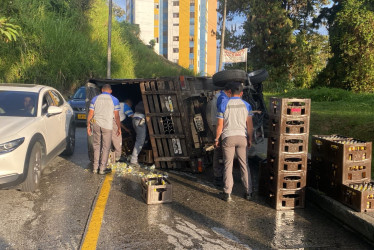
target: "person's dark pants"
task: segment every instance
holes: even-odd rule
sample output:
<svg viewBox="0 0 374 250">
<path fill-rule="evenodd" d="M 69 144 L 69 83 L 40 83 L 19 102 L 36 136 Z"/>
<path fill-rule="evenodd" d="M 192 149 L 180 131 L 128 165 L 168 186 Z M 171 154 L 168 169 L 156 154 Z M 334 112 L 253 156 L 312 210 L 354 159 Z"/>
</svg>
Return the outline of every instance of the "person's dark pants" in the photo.
<svg viewBox="0 0 374 250">
<path fill-rule="evenodd" d="M 231 195 L 234 182 L 233 179 L 233 164 L 235 153 L 236 153 L 239 162 L 241 175 L 241 180 L 243 185 L 245 189 L 245 193 L 252 193 L 252 185 L 248 182 L 251 180 L 249 172 L 249 169 L 247 165 L 247 138 L 243 136 L 230 136 L 222 140 L 222 147 L 224 163 L 224 172 L 223 176 L 224 188 L 224 192 Z"/>
<path fill-rule="evenodd" d="M 103 171 L 106 167 L 107 163 L 111 146 L 112 132 L 112 130 L 106 129 L 101 127 L 96 124 L 93 124 L 92 129 L 93 127 L 93 143 L 94 155 L 93 170 L 97 170 L 99 167 L 100 171 Z"/>
<path fill-rule="evenodd" d="M 220 144 L 219 147 L 214 148 L 213 155 L 213 172 L 215 179 L 215 181 L 217 181 L 221 182 L 223 178 L 223 172 L 224 168 L 223 161 L 222 143 L 220 140 Z M 215 131 L 216 125 L 215 127 L 214 125 L 214 133 Z"/>
<path fill-rule="evenodd" d="M 216 180 L 222 179 L 223 177 L 223 172 L 224 168 L 223 161 L 223 157 L 222 146 L 221 146 L 214 148 L 213 157 L 213 166 L 214 176 Z"/>
</svg>

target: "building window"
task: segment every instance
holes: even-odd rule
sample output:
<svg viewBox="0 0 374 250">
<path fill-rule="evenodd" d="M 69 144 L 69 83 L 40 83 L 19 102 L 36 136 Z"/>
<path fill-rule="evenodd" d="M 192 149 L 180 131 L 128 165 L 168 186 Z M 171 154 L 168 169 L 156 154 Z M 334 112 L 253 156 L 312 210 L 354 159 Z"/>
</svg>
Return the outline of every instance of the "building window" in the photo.
<svg viewBox="0 0 374 250">
<path fill-rule="evenodd" d="M 190 47 L 190 53 L 194 53 L 194 48 L 192 47 Z"/>
<path fill-rule="evenodd" d="M 155 8 L 158 9 L 159 9 L 159 3 L 155 3 Z"/>
<path fill-rule="evenodd" d="M 173 1 L 173 6 L 179 6 L 179 1 Z"/>
<path fill-rule="evenodd" d="M 157 14 L 155 14 L 155 18 L 153 19 L 158 20 L 159 19 L 159 15 Z"/>
<path fill-rule="evenodd" d="M 179 23 L 173 23 L 173 26 L 179 26 Z"/>
<path fill-rule="evenodd" d="M 178 53 L 179 52 L 179 48 L 173 48 L 173 53 Z"/>
<path fill-rule="evenodd" d="M 195 12 L 190 12 L 190 18 L 195 18 Z"/>
<path fill-rule="evenodd" d="M 194 6 L 195 4 L 195 0 L 190 0 L 190 6 Z"/>
<path fill-rule="evenodd" d="M 179 13 L 173 13 L 173 17 L 175 18 L 179 18 Z"/>
<path fill-rule="evenodd" d="M 179 62 L 179 60 L 177 59 L 173 59 L 173 62 L 178 64 Z"/>
<path fill-rule="evenodd" d="M 189 59 L 189 63 L 190 67 L 192 65 L 194 65 L 194 59 Z"/>
<path fill-rule="evenodd" d="M 189 41 L 194 41 L 194 36 L 189 36 Z"/>
<path fill-rule="evenodd" d="M 159 44 L 159 38 L 157 37 L 155 39 L 157 44 L 158 42 Z"/>
<path fill-rule="evenodd" d="M 173 36 L 173 41 L 179 41 L 179 36 Z"/>
</svg>

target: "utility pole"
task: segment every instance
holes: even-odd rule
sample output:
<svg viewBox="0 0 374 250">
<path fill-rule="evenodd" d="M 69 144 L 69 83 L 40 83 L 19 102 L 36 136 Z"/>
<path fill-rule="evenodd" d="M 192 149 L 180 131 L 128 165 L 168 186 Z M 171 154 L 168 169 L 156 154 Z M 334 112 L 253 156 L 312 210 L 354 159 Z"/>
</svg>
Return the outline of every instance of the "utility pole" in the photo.
<svg viewBox="0 0 374 250">
<path fill-rule="evenodd" d="M 222 60 L 224 47 L 225 31 L 226 14 L 226 8 L 227 0 L 224 0 L 224 4 L 223 21 L 222 26 L 221 43 L 220 52 L 219 63 L 218 70 L 219 72 L 222 68 Z"/>
<path fill-rule="evenodd" d="M 110 79 L 111 77 L 111 35 L 112 17 L 112 0 L 109 0 L 109 9 L 108 26 L 108 40 L 107 57 L 107 79 Z"/>
</svg>

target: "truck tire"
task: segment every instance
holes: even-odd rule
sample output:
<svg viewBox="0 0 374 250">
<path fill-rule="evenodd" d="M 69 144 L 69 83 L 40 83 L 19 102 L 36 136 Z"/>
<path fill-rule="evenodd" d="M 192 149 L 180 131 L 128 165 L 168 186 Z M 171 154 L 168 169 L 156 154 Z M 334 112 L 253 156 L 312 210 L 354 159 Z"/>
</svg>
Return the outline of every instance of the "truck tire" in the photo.
<svg viewBox="0 0 374 250">
<path fill-rule="evenodd" d="M 37 141 L 32 147 L 31 149 L 30 156 L 28 160 L 28 166 L 27 175 L 25 180 L 21 185 L 21 190 L 25 192 L 31 192 L 35 191 L 38 187 L 41 179 L 41 173 L 43 166 L 43 148 L 41 143 Z"/>
<path fill-rule="evenodd" d="M 252 84 L 258 84 L 264 81 L 268 78 L 269 75 L 266 69 L 261 69 L 259 70 L 253 71 L 249 73 L 248 74 L 249 79 Z"/>
<path fill-rule="evenodd" d="M 223 70 L 225 71 L 220 71 L 214 74 L 213 77 L 213 84 L 216 86 L 220 87 L 224 87 L 227 81 L 232 81 L 247 82 L 247 75 L 245 71 L 241 70 Z"/>
</svg>

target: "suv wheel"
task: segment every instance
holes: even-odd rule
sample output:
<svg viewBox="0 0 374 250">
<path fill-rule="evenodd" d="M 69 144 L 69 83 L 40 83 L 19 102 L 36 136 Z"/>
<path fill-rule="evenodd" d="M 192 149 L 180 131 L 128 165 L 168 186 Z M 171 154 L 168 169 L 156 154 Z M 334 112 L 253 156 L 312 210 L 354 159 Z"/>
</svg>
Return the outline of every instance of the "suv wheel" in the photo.
<svg viewBox="0 0 374 250">
<path fill-rule="evenodd" d="M 21 185 L 21 190 L 27 192 L 31 192 L 35 191 L 38 187 L 40 182 L 43 160 L 42 156 L 43 158 L 42 146 L 40 142 L 36 142 L 33 146 L 31 150 L 30 158 L 29 158 L 27 175 L 26 179 Z"/>
<path fill-rule="evenodd" d="M 73 122 L 71 122 L 69 126 L 68 134 L 66 139 L 66 143 L 67 143 L 65 151 L 61 154 L 68 156 L 70 156 L 74 153 L 75 147 L 75 126 Z"/>
</svg>

